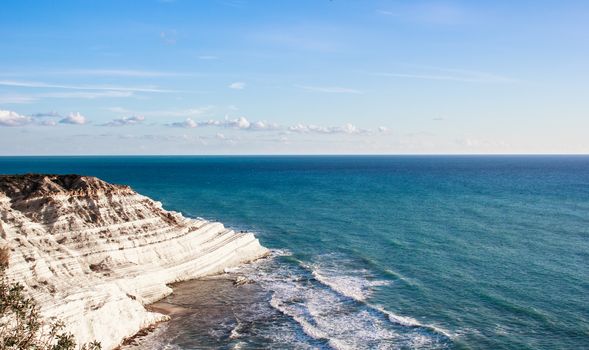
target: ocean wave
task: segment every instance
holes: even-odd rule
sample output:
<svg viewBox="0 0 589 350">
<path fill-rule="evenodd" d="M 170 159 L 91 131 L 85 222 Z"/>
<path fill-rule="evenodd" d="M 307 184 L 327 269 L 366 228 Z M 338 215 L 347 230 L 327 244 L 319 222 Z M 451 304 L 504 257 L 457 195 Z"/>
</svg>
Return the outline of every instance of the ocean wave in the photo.
<svg viewBox="0 0 589 350">
<path fill-rule="evenodd" d="M 311 272 L 312 276 L 319 282 L 339 293 L 345 296 L 362 302 L 369 298 L 373 291 L 374 287 L 387 286 L 392 282 L 385 280 L 378 280 L 366 269 L 353 268 L 354 262 L 341 257 L 335 254 L 326 254 L 321 256 L 317 257 L 317 262 L 310 264 L 299 261 L 300 266 Z"/>
<path fill-rule="evenodd" d="M 292 256 L 292 252 L 290 250 L 286 249 L 272 249 L 270 252 L 270 256 L 273 257 L 288 256 Z"/>
<path fill-rule="evenodd" d="M 419 285 L 419 283 L 412 279 L 405 276 L 398 272 L 391 269 L 384 269 L 384 273 L 404 282 L 408 285 L 415 287 Z"/>
<path fill-rule="evenodd" d="M 271 249 L 269 254 L 267 257 L 259 259 L 247 265 L 241 265 L 233 267 L 227 267 L 223 269 L 223 272 L 227 274 L 237 274 L 243 271 L 251 271 L 253 267 L 255 269 L 262 265 L 266 264 L 267 261 L 270 260 L 281 257 L 285 257 L 292 256 L 292 252 L 286 249 Z"/>
<path fill-rule="evenodd" d="M 307 264 L 291 259 L 287 262 L 279 258 L 270 260 L 253 268 L 248 278 L 255 280 L 258 284 L 271 293 L 269 302 L 272 308 L 287 316 L 295 322 L 306 336 L 325 343 L 325 346 L 336 349 L 371 348 L 389 349 L 402 347 L 438 349 L 447 348 L 450 341 L 449 333 L 435 327 L 421 324 L 413 318 L 400 316 L 367 302 L 374 288 L 388 285 L 390 281 L 375 279 L 367 270 L 357 269 L 349 269 L 338 267 L 338 261 L 327 263 L 321 257 L 317 263 Z"/>
<path fill-rule="evenodd" d="M 323 272 L 319 270 L 313 270 L 312 274 L 314 278 L 323 284 L 337 292 L 343 295 L 354 299 L 358 301 L 365 301 L 370 295 L 372 291 L 372 287 L 383 286 L 390 285 L 389 281 L 380 280 L 372 281 L 366 279 L 360 276 L 340 275 L 327 275 Z"/>
<path fill-rule="evenodd" d="M 236 320 L 237 321 L 235 325 L 231 330 L 229 337 L 231 339 L 236 339 L 241 337 L 242 335 L 239 331 L 242 326 L 242 324 L 237 317 Z"/>
<path fill-rule="evenodd" d="M 456 338 L 456 335 L 441 327 L 430 324 L 424 324 L 411 317 L 398 315 L 381 307 L 382 306 L 367 304 L 371 307 L 387 315 L 390 321 L 406 327 L 424 328 L 440 334 L 450 339 Z"/>
<path fill-rule="evenodd" d="M 397 335 L 384 327 L 366 325 L 372 321 L 371 316 L 363 313 L 338 314 L 333 312 L 339 308 L 336 300 L 324 300 L 328 296 L 317 291 L 308 291 L 304 297 L 307 305 L 301 305 L 297 303 L 292 303 L 292 296 L 275 293 L 272 297 L 270 303 L 273 307 L 291 318 L 300 325 L 305 334 L 314 339 L 325 341 L 330 348 L 341 350 L 358 348 L 369 342 L 381 342 L 395 338 Z M 312 296 L 308 294 L 318 293 Z"/>
<path fill-rule="evenodd" d="M 440 334 L 449 338 L 456 337 L 448 331 L 438 326 L 428 324 L 424 324 L 411 317 L 398 315 L 385 309 L 384 307 L 366 302 L 366 299 L 371 295 L 373 287 L 390 285 L 390 281 L 382 280 L 372 280 L 367 277 L 367 270 L 358 270 L 346 271 L 345 274 L 335 269 L 328 270 L 327 275 L 318 267 L 312 270 L 312 275 L 321 283 L 331 288 L 335 291 L 354 300 L 365 303 L 366 306 L 384 314 L 388 317 L 390 321 L 399 325 L 407 327 L 420 328 L 424 328 Z M 407 283 L 411 283 L 407 278 L 391 270 L 387 270 L 390 274 L 394 274 L 397 278 L 402 279 Z M 311 267 L 313 265 L 303 264 L 307 267 Z"/>
</svg>

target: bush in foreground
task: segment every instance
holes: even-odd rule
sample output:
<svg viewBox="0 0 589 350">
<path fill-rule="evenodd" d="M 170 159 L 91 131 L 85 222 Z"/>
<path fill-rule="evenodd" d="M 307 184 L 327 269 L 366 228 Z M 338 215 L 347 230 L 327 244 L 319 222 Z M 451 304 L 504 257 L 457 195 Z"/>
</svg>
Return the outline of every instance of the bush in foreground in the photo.
<svg viewBox="0 0 589 350">
<path fill-rule="evenodd" d="M 0 350 L 97 350 L 101 349 L 100 343 L 94 342 L 77 347 L 73 334 L 63 332 L 64 324 L 60 322 L 55 322 L 47 325 L 41 318 L 34 300 L 25 296 L 24 287 L 18 283 L 10 283 L 5 274 L 9 261 L 10 253 L 8 248 L 4 247 L 0 249 Z"/>
</svg>

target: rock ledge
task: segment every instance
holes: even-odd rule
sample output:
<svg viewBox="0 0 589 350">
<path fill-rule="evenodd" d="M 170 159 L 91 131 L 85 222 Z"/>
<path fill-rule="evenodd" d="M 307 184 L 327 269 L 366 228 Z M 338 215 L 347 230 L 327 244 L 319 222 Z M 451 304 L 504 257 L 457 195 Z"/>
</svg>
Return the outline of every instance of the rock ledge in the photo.
<svg viewBox="0 0 589 350">
<path fill-rule="evenodd" d="M 160 203 L 137 193 L 128 186 L 111 184 L 94 177 L 75 175 L 55 175 L 28 174 L 24 175 L 0 175 L 0 246 L 10 246 L 11 254 L 8 277 L 22 283 L 39 304 L 44 318 L 61 318 L 80 343 L 96 340 L 100 341 L 104 349 L 113 349 L 126 338 L 151 325 L 167 319 L 165 315 L 147 311 L 144 306 L 164 297 L 173 291 L 166 284 L 221 272 L 225 269 L 266 256 L 268 252 L 251 233 L 237 233 L 224 227 L 221 223 L 184 218 L 180 213 L 163 210 Z"/>
</svg>

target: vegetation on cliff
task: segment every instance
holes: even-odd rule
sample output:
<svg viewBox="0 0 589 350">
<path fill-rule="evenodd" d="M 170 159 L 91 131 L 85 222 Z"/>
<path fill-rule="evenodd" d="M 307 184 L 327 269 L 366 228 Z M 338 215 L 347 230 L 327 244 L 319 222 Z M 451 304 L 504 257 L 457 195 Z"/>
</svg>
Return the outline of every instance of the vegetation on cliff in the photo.
<svg viewBox="0 0 589 350">
<path fill-rule="evenodd" d="M 48 324 L 44 323 L 40 317 L 35 301 L 25 295 L 23 286 L 18 283 L 10 283 L 5 274 L 9 261 L 10 250 L 3 246 L 0 250 L 0 350 L 97 350 L 101 348 L 100 343 L 95 342 L 77 347 L 73 334 L 63 332 L 64 324 L 58 321 Z"/>
</svg>

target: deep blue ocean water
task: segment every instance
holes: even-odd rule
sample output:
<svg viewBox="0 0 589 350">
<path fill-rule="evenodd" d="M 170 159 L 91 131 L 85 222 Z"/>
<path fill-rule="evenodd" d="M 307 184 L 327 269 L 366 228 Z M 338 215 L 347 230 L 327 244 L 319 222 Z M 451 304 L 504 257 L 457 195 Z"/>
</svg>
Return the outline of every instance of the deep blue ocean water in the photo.
<svg viewBox="0 0 589 350">
<path fill-rule="evenodd" d="M 276 258 L 251 273 L 272 276 L 259 278 L 259 284 L 273 295 L 268 301 L 285 319 L 263 318 L 253 328 L 271 327 L 261 323 L 281 322 L 281 328 L 274 328 L 275 344 L 267 337 L 248 344 L 247 331 L 241 338 L 242 348 L 261 346 L 283 347 L 422 348 L 473 349 L 589 349 L 589 156 L 335 156 L 259 157 L 0 157 L 0 173 L 75 173 L 97 176 L 109 182 L 128 184 L 141 193 L 161 201 L 166 209 L 177 210 L 188 216 L 217 220 L 235 229 L 254 231 L 266 247 L 276 249 Z M 219 347 L 235 340 L 219 338 Z"/>
</svg>

